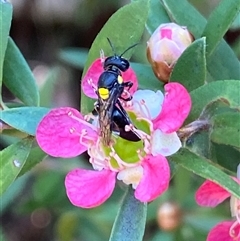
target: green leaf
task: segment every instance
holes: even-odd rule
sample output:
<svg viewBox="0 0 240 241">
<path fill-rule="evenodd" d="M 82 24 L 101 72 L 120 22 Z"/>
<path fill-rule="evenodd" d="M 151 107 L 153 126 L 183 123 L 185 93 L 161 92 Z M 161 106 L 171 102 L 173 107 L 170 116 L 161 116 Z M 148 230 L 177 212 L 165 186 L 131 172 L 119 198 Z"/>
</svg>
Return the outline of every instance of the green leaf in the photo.
<svg viewBox="0 0 240 241">
<path fill-rule="evenodd" d="M 206 59 L 205 55 L 206 51 L 206 40 L 205 38 L 201 38 L 192 43 L 183 53 L 177 61 L 176 65 L 174 66 L 173 71 L 170 77 L 170 81 L 176 81 L 181 83 L 190 91 L 191 91 L 203 85 L 206 79 Z"/>
<path fill-rule="evenodd" d="M 170 159 L 174 161 L 183 167 L 192 172 L 206 179 L 213 181 L 221 186 L 232 194 L 238 198 L 240 198 L 240 195 L 239 184 L 232 180 L 232 178 L 219 169 L 219 168 L 212 165 L 209 160 L 192 152 L 185 148 L 182 148 L 178 153 L 171 156 Z"/>
<path fill-rule="evenodd" d="M 5 57 L 3 69 L 3 81 L 10 91 L 26 105 L 31 106 L 39 106 L 39 94 L 35 80 L 29 66 L 18 48 L 14 42 L 11 38 L 9 38 L 6 52 Z"/>
<path fill-rule="evenodd" d="M 147 213 L 147 204 L 141 202 L 134 197 L 134 191 L 130 186 L 123 200 L 122 206 L 120 208 L 113 226 L 112 232 L 109 241 L 123 241 L 121 240 L 128 241 L 142 241 L 144 233 Z"/>
<path fill-rule="evenodd" d="M 49 70 L 47 75 L 44 81 L 44 84 L 41 86 L 39 94 L 40 94 L 40 106 L 43 107 L 52 107 L 52 102 L 54 94 L 54 90 L 56 89 L 56 83 L 59 79 L 60 75 L 62 74 L 61 69 L 59 66 L 55 66 L 50 69 Z"/>
<path fill-rule="evenodd" d="M 140 41 L 142 35 L 144 30 L 147 18 L 148 12 L 148 1 L 146 0 L 131 3 L 121 8 L 109 18 L 108 22 L 104 26 L 95 39 L 93 43 L 89 52 L 88 58 L 82 76 L 84 76 L 91 63 L 100 56 L 100 50 L 103 49 L 106 56 L 113 55 L 113 52 L 107 40 L 107 36 L 109 38 L 115 47 L 117 54 L 120 54 L 130 46 Z M 93 109 L 93 102 L 82 93 L 81 102 L 81 109 L 84 114 Z M 124 56 L 129 58 L 133 52 L 133 48 L 132 50 L 128 51 Z"/>
<path fill-rule="evenodd" d="M 5 110 L 1 112 L 1 120 L 11 126 L 18 130 L 19 130 L 28 134 L 34 136 L 36 131 L 37 126 L 42 118 L 49 112 L 49 108 L 37 107 L 21 107 L 17 108 L 14 108 Z"/>
<path fill-rule="evenodd" d="M 135 72 L 136 73 L 139 85 L 139 89 L 150 89 L 155 91 L 161 89 L 159 90 L 163 90 L 163 83 L 158 80 L 155 76 L 152 70 L 151 66 L 145 64 L 135 63 L 131 63 L 131 66 Z"/>
<path fill-rule="evenodd" d="M 149 33 L 152 34 L 160 24 L 165 23 L 171 22 L 171 21 L 161 2 L 158 0 L 150 0 L 149 11 L 148 18 L 146 23 L 146 27 Z"/>
<path fill-rule="evenodd" d="M 11 24 L 12 16 L 12 5 L 8 2 L 4 1 L 0 1 L 0 23 L 1 23 L 0 27 L 0 31 L 1 35 L 0 36 L 0 89 L 1 91 L 2 84 L 3 66 L 3 64 L 5 53 L 7 46 L 8 38 Z"/>
<path fill-rule="evenodd" d="M 1 160 L 1 172 L 5 175 L 1 175 L 0 180 L 0 195 L 6 190 L 17 177 L 21 170 L 30 152 L 33 140 L 33 139 L 34 138 L 30 137 L 29 138 L 23 139 L 15 144 L 13 144 L 9 146 L 0 152 Z"/>
<path fill-rule="evenodd" d="M 32 148 L 26 161 L 23 167 L 18 175 L 19 178 L 21 176 L 30 170 L 36 165 L 42 161 L 47 155 L 46 153 L 41 150 L 38 146 L 36 146 Z"/>
<path fill-rule="evenodd" d="M 204 30 L 201 36 L 205 36 L 207 40 L 207 55 L 210 56 L 216 48 L 219 43 L 231 25 L 238 14 L 240 10 L 240 0 L 222 0 L 216 8 L 211 14 L 206 25 Z"/>
<path fill-rule="evenodd" d="M 171 19 L 171 21 L 183 26 L 187 26 L 188 30 L 193 34 L 196 39 L 200 38 L 207 21 L 206 20 L 187 0 L 179 0 L 177 5 L 175 0 L 161 0 L 162 3 L 169 16 Z"/>
<path fill-rule="evenodd" d="M 231 172 L 235 173 L 239 164 L 239 158 L 240 152 L 233 147 L 231 146 L 220 144 L 215 143 L 211 143 L 211 157 L 210 159 L 222 166 L 224 168 Z"/>
<path fill-rule="evenodd" d="M 213 129 L 210 136 L 211 140 L 216 143 L 221 144 L 229 145 L 240 148 L 240 112 L 235 112 L 237 113 L 225 113 L 217 115 L 213 118 Z"/>
<path fill-rule="evenodd" d="M 235 19 L 231 26 L 231 30 L 236 30 L 240 28 L 240 12 Z"/>
<path fill-rule="evenodd" d="M 189 122 L 196 120 L 200 115 L 206 105 L 207 105 L 211 102 L 221 99 L 228 104 L 230 108 L 236 108 L 240 109 L 240 100 L 239 96 L 240 90 L 240 81 L 236 80 L 222 80 L 220 81 L 212 82 L 197 89 L 192 91 L 191 94 L 192 104 L 193 108 L 192 108 L 189 116 L 188 119 Z"/>
<path fill-rule="evenodd" d="M 228 46 L 226 42 L 222 40 L 213 53 L 210 57 L 211 58 L 207 58 L 207 67 L 209 72 L 214 80 L 235 79 L 240 79 L 240 63 L 230 46 Z"/>
<path fill-rule="evenodd" d="M 186 146 L 189 150 L 201 156 L 203 156 L 207 158 L 209 158 L 210 154 L 210 143 L 209 132 L 202 132 L 200 133 L 198 132 L 194 134 L 187 140 Z"/>
<path fill-rule="evenodd" d="M 88 50 L 84 48 L 65 48 L 60 51 L 58 55 L 60 59 L 61 60 L 66 63 L 76 68 L 81 70 L 83 69 L 86 62 L 87 57 L 88 53 Z"/>
<path fill-rule="evenodd" d="M 207 61 L 207 68 L 209 72 L 214 80 L 235 79 L 240 79 L 240 64 L 236 56 L 230 46 L 222 39 L 220 43 L 217 47 L 214 53 L 210 57 Z M 188 30 L 193 34 L 196 39 L 200 38 L 207 22 L 205 18 L 186 0 L 180 0 L 177 5 L 175 0 L 161 0 L 172 21 L 173 21 L 183 26 L 187 26 Z"/>
<path fill-rule="evenodd" d="M 29 179 L 30 175 L 25 175 L 21 177 L 16 179 L 9 188 L 5 191 L 3 195 L 1 195 L 0 200 L 1 205 L 0 208 L 0 212 L 3 213 L 9 206 L 10 205 L 15 202 L 18 196 L 22 193 L 24 188 L 27 183 L 27 182 Z M 0 240 L 2 241 L 1 237 Z"/>
</svg>

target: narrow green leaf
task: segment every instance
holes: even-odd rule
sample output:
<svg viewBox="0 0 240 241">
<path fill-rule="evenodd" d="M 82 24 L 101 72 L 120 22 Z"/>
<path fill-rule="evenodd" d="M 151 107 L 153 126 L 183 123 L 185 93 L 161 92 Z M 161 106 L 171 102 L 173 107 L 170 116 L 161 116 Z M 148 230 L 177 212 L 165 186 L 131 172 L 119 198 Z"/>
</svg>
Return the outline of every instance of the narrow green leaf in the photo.
<svg viewBox="0 0 240 241">
<path fill-rule="evenodd" d="M 47 155 L 46 153 L 41 150 L 38 146 L 36 146 L 32 148 L 23 167 L 18 175 L 19 178 L 21 176 L 30 170 L 36 165 L 42 161 Z"/>
<path fill-rule="evenodd" d="M 160 24 L 165 23 L 171 22 L 171 21 L 161 2 L 158 0 L 150 0 L 149 11 L 148 18 L 146 24 L 146 28 L 151 35 Z"/>
<path fill-rule="evenodd" d="M 21 107 L 17 108 L 14 108 L 5 110 L 1 112 L 1 120 L 16 129 L 26 133 L 33 136 L 35 135 L 36 129 L 38 124 L 43 117 L 45 115 L 49 112 L 49 108 L 37 107 Z"/>
<path fill-rule="evenodd" d="M 17 198 L 22 192 L 28 180 L 30 175 L 25 175 L 20 178 L 17 178 L 12 184 L 4 193 L 5 194 L 1 195 L 0 200 L 1 205 L 0 208 L 0 212 L 3 213 L 8 207 L 10 205 L 14 202 L 15 202 Z M 2 241 L 1 237 L 0 240 Z"/>
<path fill-rule="evenodd" d="M 114 46 L 117 54 L 120 54 L 130 46 L 140 41 L 140 39 L 143 33 L 148 14 L 148 1 L 146 0 L 131 3 L 119 9 L 117 12 L 112 15 L 99 33 L 92 44 L 91 48 L 89 52 L 83 73 L 83 77 L 89 67 L 94 60 L 100 57 L 100 50 L 103 49 L 106 56 L 113 55 L 112 50 L 107 40 L 107 36 L 110 39 Z M 130 57 L 133 51 L 128 51 L 125 56 Z"/>
<path fill-rule="evenodd" d="M 65 48 L 60 51 L 58 55 L 60 59 L 61 60 L 66 63 L 76 68 L 81 70 L 83 69 L 86 62 L 88 51 L 87 49 L 83 48 Z"/>
<path fill-rule="evenodd" d="M 233 23 L 232 24 L 230 29 L 232 30 L 236 30 L 240 28 L 240 14 L 239 12 Z"/>
<path fill-rule="evenodd" d="M 8 38 L 11 24 L 12 16 L 12 5 L 8 2 L 4 1 L 0 1 L 0 34 L 1 32 L 0 39 L 0 90 L 1 92 L 2 82 L 3 68 L 3 64 L 5 53 L 7 46 Z"/>
<path fill-rule="evenodd" d="M 44 83 L 41 87 L 39 92 L 40 98 L 40 106 L 43 107 L 52 107 L 52 102 L 54 94 L 54 91 L 56 87 L 56 82 L 58 81 L 61 74 L 61 69 L 59 66 L 55 66 L 49 70 L 44 82 Z"/>
<path fill-rule="evenodd" d="M 137 63 L 131 63 L 131 66 L 136 73 L 138 80 L 139 85 L 139 89 L 150 89 L 155 91 L 160 89 L 163 90 L 163 83 L 158 80 L 155 76 L 150 65 L 143 64 Z"/>
<path fill-rule="evenodd" d="M 35 80 L 29 66 L 18 48 L 12 39 L 9 36 L 8 43 L 4 61 L 3 72 L 3 81 L 10 91 L 26 105 L 31 106 L 39 106 L 39 94 Z"/>
<path fill-rule="evenodd" d="M 238 14 L 240 10 L 240 0 L 222 0 L 216 8 L 211 14 L 206 25 L 204 30 L 202 34 L 203 37 L 204 35 L 207 39 L 207 55 L 210 56 L 216 48 L 219 43 L 222 39 L 226 32 L 229 28 Z"/>
<path fill-rule="evenodd" d="M 177 5 L 175 0 L 159 0 L 161 1 L 171 20 L 171 21 L 183 26 L 187 26 L 188 30 L 193 34 L 196 39 L 200 38 L 207 21 L 206 20 L 187 0 L 179 0 Z"/>
<path fill-rule="evenodd" d="M 121 206 L 114 223 L 111 235 L 109 241 L 123 241 L 121 240 L 128 241 L 142 241 L 144 233 L 146 220 L 147 210 L 147 204 L 141 202 L 134 197 L 134 192 L 130 186 L 123 200 L 122 206 Z"/>
<path fill-rule="evenodd" d="M 106 56 L 113 55 L 113 52 L 107 40 L 107 36 L 109 38 L 115 47 L 117 54 L 120 54 L 130 46 L 140 41 L 142 35 L 144 30 L 147 18 L 148 12 L 148 0 L 139 1 L 133 2 L 121 8 L 109 18 L 108 22 L 104 26 L 95 39 L 91 47 L 85 66 L 82 77 L 84 76 L 91 63 L 100 56 L 100 50 L 103 49 Z M 82 93 L 81 104 L 82 102 L 81 109 L 85 114 L 93 109 L 93 102 Z M 124 56 L 129 58 L 133 52 L 133 50 L 127 52 Z"/>
<path fill-rule="evenodd" d="M 237 113 L 225 113 L 216 115 L 213 119 L 213 129 L 210 136 L 212 141 L 216 143 L 221 144 L 229 145 L 240 148 L 240 112 L 235 112 Z"/>
<path fill-rule="evenodd" d="M 207 58 L 207 68 L 209 72 L 214 80 L 235 79 L 240 79 L 240 64 L 235 54 L 229 45 L 222 39 L 220 43 L 216 49 L 210 57 L 211 58 Z M 177 5 L 175 0 L 161 0 L 171 20 L 183 26 L 187 26 L 188 30 L 193 34 L 196 39 L 200 38 L 207 22 L 205 18 L 186 0 L 181 0 Z"/>
<path fill-rule="evenodd" d="M 6 190 L 17 177 L 21 170 L 30 152 L 33 140 L 33 139 L 34 138 L 30 137 L 29 138 L 23 139 L 15 144 L 13 144 L 9 146 L 0 152 L 1 160 L 1 171 L 3 175 L 0 176 L 0 195 Z"/>
<path fill-rule="evenodd" d="M 205 38 L 200 38 L 191 44 L 183 53 L 177 61 L 170 78 L 171 81 L 176 81 L 181 83 L 190 91 L 191 91 L 201 86 L 205 83 L 206 77 L 206 60 L 205 53 L 206 43 Z"/>
<path fill-rule="evenodd" d="M 207 158 L 209 158 L 210 154 L 210 143 L 209 132 L 200 132 L 202 133 L 197 133 L 192 135 L 187 141 L 186 145 L 189 150 L 201 156 L 203 156 Z"/>
<path fill-rule="evenodd" d="M 232 146 L 228 145 L 219 144 L 212 142 L 211 143 L 211 155 L 210 159 L 222 166 L 224 168 L 233 173 L 235 173 L 239 164 L 239 159 L 240 153 L 237 149 Z"/>
<path fill-rule="evenodd" d="M 240 198 L 240 193 L 239 184 L 232 180 L 233 179 L 218 168 L 212 165 L 209 160 L 192 152 L 185 148 L 183 148 L 177 153 L 170 157 L 170 159 L 176 162 L 183 167 L 192 172 L 206 179 L 213 181 L 221 186 L 238 198 Z"/>
<path fill-rule="evenodd" d="M 211 102 L 221 99 L 228 104 L 230 108 L 235 108 L 240 109 L 240 100 L 239 96 L 240 90 L 240 81 L 238 80 L 222 80 L 220 81 L 212 82 L 197 89 L 192 91 L 191 94 L 192 104 L 193 108 L 191 110 L 188 120 L 190 122 L 197 119 L 200 115 L 206 105 L 207 105 Z"/>
<path fill-rule="evenodd" d="M 222 40 L 210 57 L 211 58 L 207 58 L 207 68 L 209 72 L 214 80 L 235 79 L 240 79 L 240 63 L 230 46 L 223 40 Z"/>
</svg>

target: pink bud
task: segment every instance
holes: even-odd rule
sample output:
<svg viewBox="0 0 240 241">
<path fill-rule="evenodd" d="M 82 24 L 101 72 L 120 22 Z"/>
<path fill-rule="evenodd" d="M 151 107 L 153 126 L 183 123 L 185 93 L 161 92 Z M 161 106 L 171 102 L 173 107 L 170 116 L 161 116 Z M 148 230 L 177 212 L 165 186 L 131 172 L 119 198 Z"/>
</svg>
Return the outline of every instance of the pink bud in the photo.
<svg viewBox="0 0 240 241">
<path fill-rule="evenodd" d="M 155 31 L 147 43 L 147 57 L 149 61 L 152 66 L 154 73 L 158 79 L 164 82 L 168 82 L 170 75 L 175 64 L 177 60 L 186 48 L 191 44 L 194 39 L 190 32 L 184 27 L 178 25 L 174 23 L 168 23 L 166 24 L 161 24 Z"/>
</svg>

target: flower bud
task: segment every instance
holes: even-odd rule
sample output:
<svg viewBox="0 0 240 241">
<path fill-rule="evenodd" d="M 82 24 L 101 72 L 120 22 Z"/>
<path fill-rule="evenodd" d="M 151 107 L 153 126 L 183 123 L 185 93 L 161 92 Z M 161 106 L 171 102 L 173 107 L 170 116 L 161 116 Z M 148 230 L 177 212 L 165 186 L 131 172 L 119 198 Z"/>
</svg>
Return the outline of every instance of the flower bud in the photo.
<svg viewBox="0 0 240 241">
<path fill-rule="evenodd" d="M 165 231 L 171 231 L 175 230 L 181 225 L 182 221 L 182 215 L 181 210 L 178 204 L 177 203 L 167 202 L 165 203 L 164 203 L 159 207 L 157 215 L 157 220 L 159 228 L 160 228 Z"/>
<path fill-rule="evenodd" d="M 165 24 L 161 24 L 155 31 L 147 43 L 147 56 L 148 60 L 152 66 L 154 73 L 158 79 L 164 82 L 168 82 L 170 75 L 175 64 L 177 60 L 186 48 L 191 44 L 194 39 L 190 32 L 184 27 L 178 25 L 174 23 L 167 23 Z"/>
</svg>

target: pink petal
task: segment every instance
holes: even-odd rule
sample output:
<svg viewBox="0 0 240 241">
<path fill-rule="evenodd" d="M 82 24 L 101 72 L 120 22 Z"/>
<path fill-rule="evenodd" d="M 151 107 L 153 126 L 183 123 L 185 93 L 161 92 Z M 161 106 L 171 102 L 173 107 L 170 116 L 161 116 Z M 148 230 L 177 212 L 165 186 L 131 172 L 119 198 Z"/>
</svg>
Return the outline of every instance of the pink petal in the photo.
<svg viewBox="0 0 240 241">
<path fill-rule="evenodd" d="M 182 54 L 183 50 L 180 49 L 174 41 L 164 38 L 157 43 L 155 44 L 154 49 L 152 54 L 152 58 L 157 62 L 163 61 L 167 63 L 170 66 L 172 66 L 180 56 Z"/>
<path fill-rule="evenodd" d="M 108 170 L 99 171 L 95 171 L 79 169 L 74 169 L 67 174 L 65 181 L 65 185 L 68 197 L 72 204 L 79 207 L 86 208 L 90 208 L 95 207 L 100 205 L 108 199 L 111 195 L 114 189 L 115 185 L 116 179 L 115 180 L 116 173 Z"/>
<path fill-rule="evenodd" d="M 231 194 L 219 185 L 209 180 L 206 180 L 199 188 L 196 193 L 195 198 L 198 205 L 203 206 L 214 207 L 221 203 L 222 202 L 227 198 L 230 197 Z"/>
<path fill-rule="evenodd" d="M 172 29 L 168 28 L 163 28 L 161 29 L 160 30 L 160 39 L 163 38 L 172 39 Z"/>
<path fill-rule="evenodd" d="M 57 157 L 74 157 L 82 153 L 87 150 L 87 146 L 80 144 L 80 135 L 81 131 L 85 129 L 88 133 L 88 137 L 97 138 L 97 133 L 91 128 L 89 124 L 84 121 L 83 117 L 80 112 L 75 109 L 68 107 L 52 109 L 41 121 L 37 127 L 36 136 L 37 141 L 42 150 L 52 156 Z M 72 113 L 75 117 L 79 119 L 77 120 L 69 116 L 69 113 Z M 83 138 L 82 142 L 83 141 L 88 141 Z M 71 132 L 74 128 L 75 131 Z"/>
<path fill-rule="evenodd" d="M 178 130 L 182 125 L 189 113 L 191 108 L 191 99 L 189 94 L 185 88 L 185 87 L 178 83 L 174 82 L 165 85 L 165 92 L 166 90 L 165 97 L 163 103 L 162 111 L 160 113 L 153 121 L 154 127 L 154 129 L 160 129 L 164 132 L 166 133 L 170 133 Z"/>
<path fill-rule="evenodd" d="M 97 99 L 97 95 L 94 90 L 92 86 L 88 83 L 89 79 L 91 79 L 93 84 L 96 86 L 100 75 L 104 70 L 102 65 L 101 60 L 102 59 L 98 58 L 92 64 L 87 71 L 84 77 L 81 82 L 83 93 L 87 96 L 94 99 Z"/>
<path fill-rule="evenodd" d="M 133 85 L 129 91 L 130 94 L 132 95 L 137 91 L 138 87 L 138 82 L 137 77 L 133 69 L 130 67 L 126 72 L 122 72 L 122 75 L 124 82 L 130 81 L 134 84 Z"/>
<path fill-rule="evenodd" d="M 101 61 L 100 57 L 99 59 L 96 59 L 89 68 L 81 82 L 82 84 L 82 89 L 85 95 L 91 98 L 96 99 L 97 99 L 97 96 L 92 86 L 88 83 L 89 79 L 91 79 L 93 84 L 97 87 L 97 85 L 99 77 L 104 70 Z M 126 72 L 122 72 L 122 75 L 124 82 L 131 81 L 133 84 L 132 88 L 129 91 L 131 95 L 137 90 L 138 86 L 137 76 L 136 75 L 132 68 L 130 67 Z"/>
<path fill-rule="evenodd" d="M 207 241 L 234 241 L 234 240 L 229 234 L 230 227 L 232 226 L 233 222 L 234 221 L 225 221 L 218 224 L 214 227 L 210 231 L 207 237 Z M 239 239 L 234 239 L 237 241 L 239 241 Z"/>
<path fill-rule="evenodd" d="M 169 165 L 166 158 L 160 155 L 156 156 L 149 156 L 143 161 L 142 165 L 144 169 L 144 173 L 142 178 L 140 182 L 135 191 L 135 197 L 139 200 L 143 202 L 149 202 L 155 199 L 161 194 L 165 191 L 166 191 L 169 185 L 170 177 L 170 170 Z"/>
</svg>

